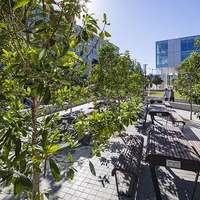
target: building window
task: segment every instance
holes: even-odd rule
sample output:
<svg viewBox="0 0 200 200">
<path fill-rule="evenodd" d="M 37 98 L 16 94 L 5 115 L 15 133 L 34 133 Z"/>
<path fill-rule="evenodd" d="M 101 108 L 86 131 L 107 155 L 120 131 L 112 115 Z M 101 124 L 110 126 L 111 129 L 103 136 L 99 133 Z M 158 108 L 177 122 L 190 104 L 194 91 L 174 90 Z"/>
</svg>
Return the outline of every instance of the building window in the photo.
<svg viewBox="0 0 200 200">
<path fill-rule="evenodd" d="M 191 51 L 195 50 L 194 42 L 195 44 L 194 38 L 192 39 L 185 39 L 181 40 L 181 51 Z"/>
<path fill-rule="evenodd" d="M 168 64 L 168 41 L 159 41 L 161 42 L 157 42 L 156 45 L 156 53 L 157 51 L 156 55 L 157 53 L 156 62 L 156 66 L 159 67 L 166 67 Z"/>
<path fill-rule="evenodd" d="M 168 53 L 168 45 L 167 41 L 163 41 L 165 42 L 161 42 L 157 43 L 157 53 L 161 54 L 166 53 Z"/>
<path fill-rule="evenodd" d="M 181 61 L 182 61 L 189 56 L 192 51 L 197 51 L 197 48 L 195 46 L 195 40 L 196 36 L 194 37 L 189 37 L 181 39 Z"/>
<path fill-rule="evenodd" d="M 182 61 L 187 58 L 190 54 L 190 50 L 189 52 L 187 51 L 183 52 L 181 52 L 181 61 Z"/>
<path fill-rule="evenodd" d="M 162 66 L 167 66 L 168 62 L 168 56 L 166 55 L 157 55 L 157 65 L 161 67 Z"/>
<path fill-rule="evenodd" d="M 187 49 L 187 40 L 182 40 L 181 43 L 181 51 L 187 51 L 188 47 Z"/>
</svg>

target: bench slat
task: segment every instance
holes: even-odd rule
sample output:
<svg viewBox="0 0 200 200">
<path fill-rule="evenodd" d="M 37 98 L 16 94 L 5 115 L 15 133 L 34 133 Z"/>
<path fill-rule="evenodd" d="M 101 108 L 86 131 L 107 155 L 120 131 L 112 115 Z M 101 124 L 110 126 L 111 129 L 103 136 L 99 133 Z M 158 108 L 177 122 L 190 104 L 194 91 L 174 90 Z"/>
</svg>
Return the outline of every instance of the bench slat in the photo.
<svg viewBox="0 0 200 200">
<path fill-rule="evenodd" d="M 185 126 L 185 122 L 179 114 L 173 111 L 173 112 L 168 113 L 170 114 L 170 117 L 172 121 L 172 123 L 180 122 L 184 124 Z"/>
<path fill-rule="evenodd" d="M 186 123 L 185 122 L 179 114 L 175 111 L 171 111 L 170 113 L 169 111 L 169 116 L 173 124 L 178 124 L 178 126 L 180 122 L 182 125 L 182 131 L 184 127 L 184 126 Z"/>
<path fill-rule="evenodd" d="M 131 135 L 125 138 L 124 140 L 126 141 L 126 147 L 123 151 L 119 156 L 117 161 L 115 164 L 111 174 L 112 174 L 113 177 L 115 174 L 115 177 L 118 195 L 120 193 L 119 190 L 119 189 L 116 171 L 120 171 L 121 173 L 125 173 L 130 175 L 134 177 L 134 181 L 133 184 L 137 183 L 138 179 L 140 166 L 141 162 L 143 148 L 144 138 L 140 135 L 135 135 L 133 136 Z M 133 190 L 132 188 L 128 188 L 132 190 L 132 196 L 133 194 Z M 129 197 L 129 194 L 125 194 L 128 195 Z"/>
<path fill-rule="evenodd" d="M 197 141 L 191 140 L 189 141 L 191 145 L 194 149 L 198 156 L 200 157 L 200 141 Z"/>
</svg>

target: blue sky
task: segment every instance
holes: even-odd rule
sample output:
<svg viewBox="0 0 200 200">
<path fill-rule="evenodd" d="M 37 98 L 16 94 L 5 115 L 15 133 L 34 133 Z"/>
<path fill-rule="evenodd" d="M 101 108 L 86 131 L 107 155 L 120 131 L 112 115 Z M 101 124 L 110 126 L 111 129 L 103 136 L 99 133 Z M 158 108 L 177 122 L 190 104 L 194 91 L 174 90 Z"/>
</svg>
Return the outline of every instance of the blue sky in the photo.
<svg viewBox="0 0 200 200">
<path fill-rule="evenodd" d="M 113 36 L 109 40 L 120 48 L 120 53 L 124 53 L 125 50 L 129 50 L 132 59 L 136 59 L 143 67 L 143 64 L 148 64 L 147 69 L 147 73 L 156 72 L 151 69 L 155 69 L 155 42 L 160 40 L 171 39 L 178 37 L 182 37 L 200 34 L 200 0 L 127 0 L 89 0 L 92 2 L 87 4 L 90 13 L 94 13 L 95 18 L 99 18 L 99 25 L 103 18 L 103 13 L 106 13 L 108 22 L 112 24 L 105 29 Z"/>
</svg>

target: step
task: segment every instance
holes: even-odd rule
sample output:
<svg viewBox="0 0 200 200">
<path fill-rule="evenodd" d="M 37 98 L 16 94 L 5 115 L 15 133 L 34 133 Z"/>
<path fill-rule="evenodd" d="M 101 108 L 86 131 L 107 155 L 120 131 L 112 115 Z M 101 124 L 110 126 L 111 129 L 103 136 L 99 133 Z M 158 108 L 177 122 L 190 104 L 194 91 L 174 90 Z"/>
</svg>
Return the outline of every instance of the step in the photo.
<svg viewBox="0 0 200 200">
<path fill-rule="evenodd" d="M 188 103 L 172 102 L 169 102 L 172 107 L 172 108 L 179 109 L 183 110 L 190 111 L 190 104 Z M 194 111 L 194 112 L 199 110 L 200 109 L 200 105 L 194 104 L 192 106 L 192 111 Z"/>
</svg>

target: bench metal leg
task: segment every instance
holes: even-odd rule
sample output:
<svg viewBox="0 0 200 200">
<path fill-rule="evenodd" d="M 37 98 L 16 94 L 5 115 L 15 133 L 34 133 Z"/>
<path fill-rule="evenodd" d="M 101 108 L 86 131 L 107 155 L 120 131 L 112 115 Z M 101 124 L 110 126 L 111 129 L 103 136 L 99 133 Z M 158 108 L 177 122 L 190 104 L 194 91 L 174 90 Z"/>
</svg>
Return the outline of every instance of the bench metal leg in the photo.
<svg viewBox="0 0 200 200">
<path fill-rule="evenodd" d="M 117 193 L 119 194 L 118 179 L 117 178 L 117 172 L 115 172 L 115 179 L 116 183 Z"/>
<path fill-rule="evenodd" d="M 120 193 L 119 187 L 117 175 L 117 170 L 115 173 L 115 179 L 116 183 L 117 193 L 119 196 L 132 197 L 134 197 L 135 194 L 138 181 L 138 178 L 136 176 L 128 174 L 126 175 L 130 176 L 130 183 L 129 187 L 127 191 L 127 193 L 121 192 Z M 124 175 L 127 173 L 123 173 Z"/>
<path fill-rule="evenodd" d="M 156 166 L 151 164 L 150 165 L 150 169 L 153 182 L 156 195 L 157 200 L 161 200 L 161 195 L 159 186 L 156 172 L 156 168 L 155 170 Z"/>
<path fill-rule="evenodd" d="M 199 172 L 197 172 L 196 175 L 195 179 L 195 183 L 193 191 L 191 198 L 191 200 L 193 200 L 196 188 L 198 182 Z"/>
</svg>

